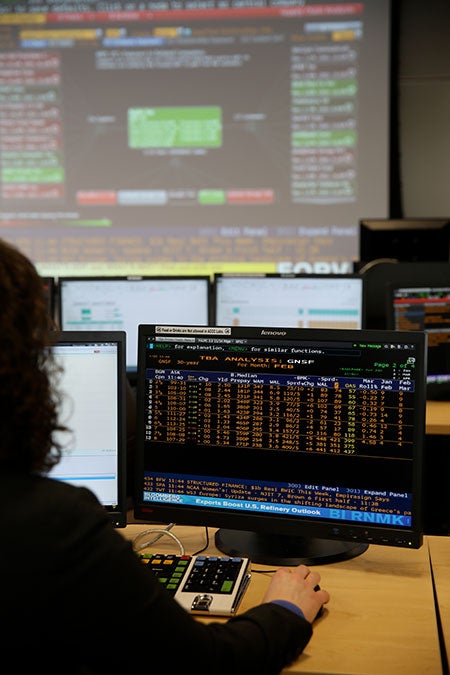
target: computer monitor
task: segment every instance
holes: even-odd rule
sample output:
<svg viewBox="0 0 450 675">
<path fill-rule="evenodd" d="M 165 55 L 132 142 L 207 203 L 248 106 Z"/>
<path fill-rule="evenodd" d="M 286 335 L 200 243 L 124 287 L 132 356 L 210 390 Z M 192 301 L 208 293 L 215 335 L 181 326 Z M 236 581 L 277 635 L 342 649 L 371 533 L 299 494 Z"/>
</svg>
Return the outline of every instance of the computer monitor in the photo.
<svg viewBox="0 0 450 675">
<path fill-rule="evenodd" d="M 214 277 L 212 301 L 215 325 L 292 327 L 329 328 L 362 328 L 364 324 L 364 306 L 363 279 L 356 274 L 296 275 L 271 274 L 237 275 L 216 273 Z"/>
<path fill-rule="evenodd" d="M 86 487 L 93 491 L 109 515 L 114 527 L 126 527 L 127 518 L 126 475 L 126 404 L 125 393 L 126 375 L 125 364 L 126 336 L 123 331 L 94 331 L 90 333 L 78 331 L 55 331 L 51 336 L 53 353 L 63 369 L 61 378 L 55 383 L 64 396 L 60 420 L 70 431 L 58 433 L 57 438 L 63 445 L 62 460 L 49 472 L 51 478 Z"/>
<path fill-rule="evenodd" d="M 360 555 L 371 544 L 416 548 L 422 544 L 422 467 L 425 415 L 426 334 L 422 332 L 239 327 L 139 326 L 139 353 L 137 395 L 137 493 L 134 513 L 137 520 L 216 527 L 215 545 L 227 555 L 246 555 L 255 562 L 279 565 L 328 563 Z"/>
<path fill-rule="evenodd" d="M 46 276 L 41 277 L 43 285 L 44 294 L 47 305 L 48 312 L 53 321 L 55 317 L 55 312 L 56 304 L 55 300 L 56 290 L 56 281 L 54 277 Z"/>
<path fill-rule="evenodd" d="M 359 220 L 359 255 L 361 264 L 372 260 L 389 258 L 401 261 L 409 262 L 422 261 L 448 261 L 450 257 L 450 219 L 436 218 L 366 219 Z"/>
<path fill-rule="evenodd" d="M 139 276 L 117 277 L 63 277 L 59 278 L 58 310 L 59 327 L 63 330 L 124 330 L 127 335 L 127 346 L 126 363 L 127 371 L 133 382 L 137 367 L 137 328 L 140 323 L 157 322 L 165 323 L 172 322 L 181 323 L 185 322 L 196 325 L 208 325 L 210 308 L 210 276 L 179 276 L 155 277 Z"/>
<path fill-rule="evenodd" d="M 375 329 L 385 329 L 389 326 L 386 311 L 386 295 L 389 285 L 395 282 L 401 283 L 405 286 L 418 283 L 426 285 L 450 285 L 450 262 L 438 261 L 427 262 L 421 261 L 416 262 L 390 261 L 373 261 L 365 266 L 359 273 L 362 277 L 364 282 L 366 328 Z"/>
<path fill-rule="evenodd" d="M 450 399 L 450 284 L 429 286 L 417 283 L 405 285 L 398 282 L 389 284 L 387 294 L 387 308 L 388 328 L 396 330 L 422 330 L 428 333 L 427 388 L 427 399 Z"/>
</svg>

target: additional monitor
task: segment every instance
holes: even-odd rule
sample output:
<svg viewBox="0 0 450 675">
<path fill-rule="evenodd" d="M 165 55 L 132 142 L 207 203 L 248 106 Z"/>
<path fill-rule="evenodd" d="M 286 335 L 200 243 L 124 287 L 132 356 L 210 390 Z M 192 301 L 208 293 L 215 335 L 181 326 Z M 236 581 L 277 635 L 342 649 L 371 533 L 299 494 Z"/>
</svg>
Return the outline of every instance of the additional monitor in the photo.
<svg viewBox="0 0 450 675">
<path fill-rule="evenodd" d="M 43 284 L 44 292 L 45 300 L 46 298 L 48 313 L 53 320 L 54 318 L 56 307 L 55 294 L 56 296 L 56 282 L 54 277 L 49 277 L 45 276 L 41 277 Z"/>
<path fill-rule="evenodd" d="M 59 432 L 58 438 L 64 447 L 62 459 L 50 472 L 50 477 L 88 488 L 94 493 L 110 516 L 112 524 L 116 527 L 125 527 L 127 515 L 126 480 L 126 408 L 125 387 L 126 383 L 125 354 L 126 337 L 124 332 L 107 332 L 95 331 L 91 333 L 64 331 L 57 331 L 52 337 L 54 354 L 63 368 L 62 378 L 58 385 L 63 393 L 63 405 L 61 413 L 61 422 L 68 426 L 69 432 Z"/>
<path fill-rule="evenodd" d="M 378 259 L 391 259 L 408 262 L 429 261 L 450 261 L 450 219 L 432 218 L 415 218 L 413 219 L 362 219 L 359 223 L 359 260 L 363 263 Z"/>
<path fill-rule="evenodd" d="M 428 286 L 450 285 L 450 262 L 436 261 L 427 262 L 423 261 L 416 262 L 392 261 L 372 261 L 359 271 L 364 281 L 365 311 L 366 328 L 383 329 L 388 328 L 388 320 L 386 314 L 386 295 L 390 284 L 396 282 L 409 286 L 419 283 Z"/>
<path fill-rule="evenodd" d="M 150 277 L 60 277 L 59 282 L 58 309 L 59 327 L 63 330 L 124 330 L 127 335 L 127 345 L 126 366 L 129 374 L 135 373 L 137 368 L 137 328 L 140 323 L 157 322 L 165 323 L 172 322 L 199 325 L 208 325 L 210 308 L 210 278 L 206 276 L 184 276 Z"/>
<path fill-rule="evenodd" d="M 363 295 L 363 279 L 357 275 L 285 275 L 281 274 L 237 275 L 216 273 L 214 277 L 212 306 L 216 325 L 235 326 L 273 326 L 323 328 L 362 328 L 364 324 Z"/>
<path fill-rule="evenodd" d="M 246 555 L 256 562 L 279 565 L 327 563 L 360 555 L 370 543 L 417 549 L 422 543 L 422 464 L 425 422 L 426 333 L 421 332 L 243 327 L 139 326 L 139 347 L 137 416 L 137 494 L 134 511 L 137 520 L 217 527 L 216 544 L 225 554 Z"/>
<path fill-rule="evenodd" d="M 422 284 L 411 284 L 407 286 L 397 282 L 389 284 L 387 295 L 387 309 L 388 327 L 397 330 L 422 330 L 427 332 L 428 336 L 427 399 L 445 398 L 450 398 L 450 283 L 446 285 L 426 286 Z"/>
</svg>

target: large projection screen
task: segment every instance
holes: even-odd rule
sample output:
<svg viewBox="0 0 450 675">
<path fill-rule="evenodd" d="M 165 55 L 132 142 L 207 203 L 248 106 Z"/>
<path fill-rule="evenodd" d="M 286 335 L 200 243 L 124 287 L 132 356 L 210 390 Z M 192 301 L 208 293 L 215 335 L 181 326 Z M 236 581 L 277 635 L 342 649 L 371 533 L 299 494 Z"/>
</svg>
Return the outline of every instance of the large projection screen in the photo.
<svg viewBox="0 0 450 675">
<path fill-rule="evenodd" d="M 214 0 L 143 2 L 33 1 L 0 3 L 0 236 L 18 245 L 36 264 L 41 275 L 211 274 L 218 272 L 349 273 L 358 257 L 358 220 L 365 217 L 387 218 L 389 205 L 391 17 L 390 0 L 365 0 L 361 2 L 317 2 L 306 0 Z"/>
</svg>

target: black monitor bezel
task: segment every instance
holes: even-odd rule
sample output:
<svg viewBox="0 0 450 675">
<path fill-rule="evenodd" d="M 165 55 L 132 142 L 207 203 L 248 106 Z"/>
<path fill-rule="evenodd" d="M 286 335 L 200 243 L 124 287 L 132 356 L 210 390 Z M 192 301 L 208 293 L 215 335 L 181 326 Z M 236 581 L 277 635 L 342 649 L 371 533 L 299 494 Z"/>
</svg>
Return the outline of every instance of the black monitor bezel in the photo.
<svg viewBox="0 0 450 675">
<path fill-rule="evenodd" d="M 117 472 L 118 486 L 118 501 L 116 507 L 107 508 L 103 505 L 104 510 L 108 514 L 110 521 L 114 528 L 124 528 L 127 524 L 128 506 L 127 489 L 127 443 L 126 420 L 126 369 L 125 365 L 126 349 L 126 333 L 122 331 L 73 331 L 55 330 L 50 333 L 50 345 L 66 344 L 105 343 L 112 342 L 118 345 L 117 373 L 118 391 L 117 390 L 118 434 Z"/>
<path fill-rule="evenodd" d="M 423 544 L 423 482 L 422 478 L 423 452 L 425 433 L 425 408 L 426 336 L 422 331 L 406 336 L 404 332 L 392 331 L 379 331 L 360 329 L 353 331 L 342 329 L 282 329 L 291 333 L 301 331 L 305 338 L 328 338 L 368 340 L 374 342 L 414 342 L 418 347 L 420 356 L 418 381 L 420 388 L 417 394 L 416 435 L 413 485 L 412 489 L 414 502 L 412 528 L 400 533 L 387 527 L 380 528 L 371 526 L 366 523 L 361 525 L 324 522 L 299 519 L 294 525 L 292 521 L 279 519 L 279 516 L 253 514 L 249 523 L 247 513 L 240 513 L 223 510 L 200 510 L 193 507 L 156 503 L 149 504 L 141 499 L 144 468 L 144 444 L 142 431 L 145 425 L 144 404 L 144 396 L 145 374 L 144 370 L 145 335 L 153 332 L 155 325 L 140 325 L 139 330 L 139 359 L 137 391 L 137 440 L 136 491 L 134 507 L 134 516 L 136 521 L 167 523 L 174 522 L 179 524 L 254 531 L 255 526 L 266 534 L 276 536 L 295 536 L 303 524 L 314 533 L 314 538 L 319 537 L 329 540 L 368 544 L 372 543 L 417 548 Z M 259 335 L 261 328 L 232 327 L 234 335 Z"/>
</svg>

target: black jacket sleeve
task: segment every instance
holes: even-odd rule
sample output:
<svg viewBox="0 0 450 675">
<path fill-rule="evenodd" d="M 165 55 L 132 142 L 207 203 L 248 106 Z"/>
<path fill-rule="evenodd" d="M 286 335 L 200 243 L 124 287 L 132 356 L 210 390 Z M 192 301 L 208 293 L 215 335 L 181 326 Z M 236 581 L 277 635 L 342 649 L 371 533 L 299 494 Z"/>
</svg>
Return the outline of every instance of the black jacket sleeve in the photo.
<svg viewBox="0 0 450 675">
<path fill-rule="evenodd" d="M 163 662 L 167 670 L 190 675 L 206 672 L 210 675 L 275 675 L 301 653 L 313 634 L 311 626 L 304 618 L 274 603 L 265 603 L 226 621 L 203 622 L 190 615 L 165 590 L 140 561 L 123 535 L 113 528 L 91 492 L 55 481 L 45 480 L 28 491 L 34 508 L 26 517 L 29 547 L 33 552 L 33 567 L 20 557 L 2 558 L 3 570 L 14 587 L 14 593 L 5 595 L 3 610 L 10 619 L 7 630 L 19 624 L 33 627 L 28 636 L 28 651 L 22 650 L 19 657 L 25 660 L 32 653 L 32 670 L 40 666 L 47 673 L 61 672 L 61 660 L 64 659 L 64 672 L 84 672 L 134 675 L 156 671 L 156 664 Z M 3 644 L 15 638 L 3 633 Z M 17 515 L 14 527 L 18 528 Z"/>
</svg>

